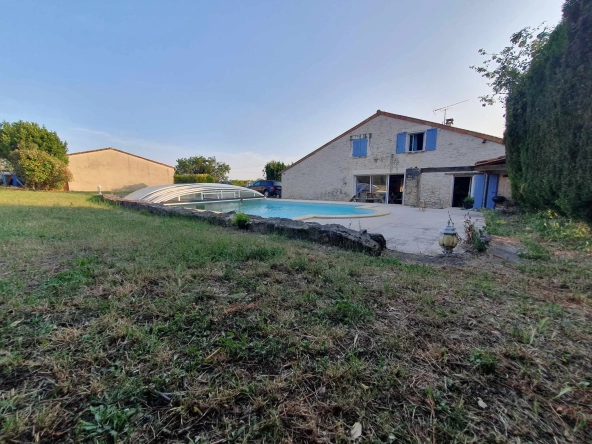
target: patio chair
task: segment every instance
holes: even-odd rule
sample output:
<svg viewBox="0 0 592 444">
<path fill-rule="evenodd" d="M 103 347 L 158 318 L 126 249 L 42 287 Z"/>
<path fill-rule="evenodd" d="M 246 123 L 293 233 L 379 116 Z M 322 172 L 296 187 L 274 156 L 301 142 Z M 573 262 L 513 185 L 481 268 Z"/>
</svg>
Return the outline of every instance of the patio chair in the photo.
<svg viewBox="0 0 592 444">
<path fill-rule="evenodd" d="M 382 201 L 382 200 L 377 194 L 373 193 L 368 193 L 367 192 L 365 201 L 369 203 L 383 202 Z"/>
</svg>

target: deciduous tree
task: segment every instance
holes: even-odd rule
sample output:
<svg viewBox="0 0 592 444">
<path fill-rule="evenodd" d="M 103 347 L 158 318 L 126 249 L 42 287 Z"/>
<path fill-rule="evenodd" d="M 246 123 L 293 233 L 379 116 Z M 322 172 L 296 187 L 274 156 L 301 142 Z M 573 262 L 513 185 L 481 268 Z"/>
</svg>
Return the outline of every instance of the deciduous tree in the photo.
<svg viewBox="0 0 592 444">
<path fill-rule="evenodd" d="M 281 180 L 281 172 L 287 167 L 283 162 L 279 161 L 272 160 L 265 165 L 263 172 L 267 180 Z"/>
<path fill-rule="evenodd" d="M 227 180 L 230 171 L 230 167 L 228 164 L 221 162 L 217 162 L 215 157 L 193 156 L 193 157 L 177 159 L 176 174 L 208 174 L 214 176 L 218 180 Z"/>
<path fill-rule="evenodd" d="M 67 142 L 61 140 L 55 131 L 50 131 L 45 127 L 33 122 L 21 121 L 10 123 L 5 121 L 0 124 L 0 158 L 8 158 L 11 152 L 20 148 L 34 146 L 38 149 L 55 157 L 66 164 L 68 164 L 67 147 Z"/>
</svg>

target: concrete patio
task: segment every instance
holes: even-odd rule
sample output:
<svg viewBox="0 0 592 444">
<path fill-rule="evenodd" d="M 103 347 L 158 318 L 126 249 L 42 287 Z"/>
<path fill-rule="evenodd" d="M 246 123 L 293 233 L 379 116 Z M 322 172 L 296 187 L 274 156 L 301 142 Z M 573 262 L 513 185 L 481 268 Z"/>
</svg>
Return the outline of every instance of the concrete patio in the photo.
<svg viewBox="0 0 592 444">
<path fill-rule="evenodd" d="M 423 211 L 418 208 L 400 205 L 391 205 L 379 204 L 375 207 L 381 211 L 391 211 L 387 215 L 375 217 L 353 218 L 339 218 L 331 219 L 319 218 L 307 219 L 306 222 L 317 222 L 321 224 L 329 224 L 333 223 L 340 224 L 355 230 L 365 229 L 371 232 L 381 233 L 385 238 L 389 249 L 409 253 L 433 255 L 442 254 L 438 242 L 439 230 L 447 224 L 450 216 L 459 234 L 464 236 L 463 223 L 467 212 L 479 228 L 485 224 L 481 212 L 463 210 L 459 208 L 435 209 L 427 209 Z M 464 250 L 461 244 L 454 250 L 459 252 Z"/>
</svg>

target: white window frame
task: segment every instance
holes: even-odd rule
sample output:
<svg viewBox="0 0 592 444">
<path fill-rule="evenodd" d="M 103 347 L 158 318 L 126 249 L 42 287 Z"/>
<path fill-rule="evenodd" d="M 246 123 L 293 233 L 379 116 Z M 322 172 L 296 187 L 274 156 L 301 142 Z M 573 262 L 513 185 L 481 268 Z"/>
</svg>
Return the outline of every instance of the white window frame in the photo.
<svg viewBox="0 0 592 444">
<path fill-rule="evenodd" d="M 425 131 L 418 131 L 410 133 L 408 133 L 406 141 L 406 153 L 418 153 L 423 152 L 425 151 L 427 135 L 427 131 L 423 130 Z M 411 151 L 410 149 L 411 141 L 411 137 L 419 134 L 423 134 L 423 139 L 422 148 L 421 150 Z"/>
</svg>

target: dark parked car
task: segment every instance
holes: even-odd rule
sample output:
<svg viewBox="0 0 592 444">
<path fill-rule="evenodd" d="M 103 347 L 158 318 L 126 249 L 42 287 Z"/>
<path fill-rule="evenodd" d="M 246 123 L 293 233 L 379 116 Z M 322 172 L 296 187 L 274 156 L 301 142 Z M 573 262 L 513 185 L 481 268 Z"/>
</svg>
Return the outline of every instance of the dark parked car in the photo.
<svg viewBox="0 0 592 444">
<path fill-rule="evenodd" d="M 265 195 L 265 197 L 273 196 L 281 198 L 282 186 L 281 182 L 270 180 L 259 180 L 248 186 L 248 188 L 252 189 L 261 193 Z"/>
</svg>

